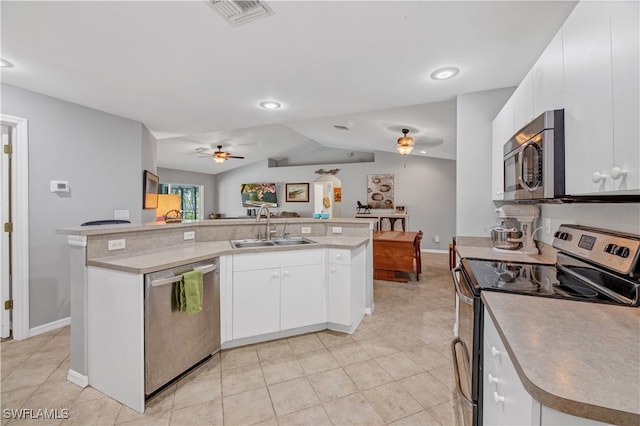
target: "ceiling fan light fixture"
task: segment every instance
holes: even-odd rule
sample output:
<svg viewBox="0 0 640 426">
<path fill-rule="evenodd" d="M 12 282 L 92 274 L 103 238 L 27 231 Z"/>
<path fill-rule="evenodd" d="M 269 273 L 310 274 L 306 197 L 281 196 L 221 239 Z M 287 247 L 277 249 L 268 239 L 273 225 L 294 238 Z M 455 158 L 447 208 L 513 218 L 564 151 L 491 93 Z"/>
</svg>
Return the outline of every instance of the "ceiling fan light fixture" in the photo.
<svg viewBox="0 0 640 426">
<path fill-rule="evenodd" d="M 264 101 L 259 103 L 260 106 L 265 109 L 272 110 L 278 109 L 282 106 L 279 102 L 271 100 L 267 100 L 269 101 Z"/>
<path fill-rule="evenodd" d="M 435 71 L 430 75 L 432 79 L 437 80 L 444 80 L 449 79 L 455 76 L 459 73 L 459 69 L 455 67 L 444 67 L 446 68 L 442 68 Z"/>
<path fill-rule="evenodd" d="M 226 158 L 219 156 L 215 156 L 214 154 L 214 161 L 219 164 L 223 163 L 226 159 Z"/>
<path fill-rule="evenodd" d="M 396 147 L 397 152 L 403 155 L 407 155 L 413 150 L 414 146 L 413 147 L 414 142 L 413 138 L 408 136 L 407 135 L 409 131 L 408 129 L 402 129 L 403 136 L 398 139 Z"/>
</svg>

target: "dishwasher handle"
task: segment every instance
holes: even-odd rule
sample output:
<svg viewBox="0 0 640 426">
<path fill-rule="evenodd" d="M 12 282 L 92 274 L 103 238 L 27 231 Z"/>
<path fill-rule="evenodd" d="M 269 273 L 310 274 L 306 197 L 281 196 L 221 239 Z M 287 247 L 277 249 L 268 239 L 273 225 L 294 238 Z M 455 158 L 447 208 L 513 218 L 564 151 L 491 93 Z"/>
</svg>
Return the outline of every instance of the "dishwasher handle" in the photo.
<svg viewBox="0 0 640 426">
<path fill-rule="evenodd" d="M 182 280 L 182 275 L 177 275 L 165 278 L 155 279 L 151 281 L 151 286 L 156 287 L 176 283 Z M 205 265 L 192 268 L 195 271 L 200 271 L 204 274 L 212 272 L 217 270 L 217 266 L 214 262 L 214 264 Z"/>
</svg>

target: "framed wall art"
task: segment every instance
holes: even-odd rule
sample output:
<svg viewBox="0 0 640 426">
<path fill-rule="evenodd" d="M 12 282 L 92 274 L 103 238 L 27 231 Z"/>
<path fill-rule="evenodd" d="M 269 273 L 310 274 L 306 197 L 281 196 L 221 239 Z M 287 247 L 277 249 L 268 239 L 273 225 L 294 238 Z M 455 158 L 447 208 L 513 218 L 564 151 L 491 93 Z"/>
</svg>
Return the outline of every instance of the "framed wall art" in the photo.
<svg viewBox="0 0 640 426">
<path fill-rule="evenodd" d="M 367 180 L 367 202 L 371 209 L 394 209 L 394 174 L 377 174 L 375 175 L 368 175 Z"/>
<path fill-rule="evenodd" d="M 309 183 L 286 183 L 286 202 L 309 202 Z"/>
<path fill-rule="evenodd" d="M 158 194 L 159 180 L 158 176 L 154 174 L 147 170 L 144 170 L 143 179 L 143 209 L 156 209 L 158 206 Z"/>
</svg>

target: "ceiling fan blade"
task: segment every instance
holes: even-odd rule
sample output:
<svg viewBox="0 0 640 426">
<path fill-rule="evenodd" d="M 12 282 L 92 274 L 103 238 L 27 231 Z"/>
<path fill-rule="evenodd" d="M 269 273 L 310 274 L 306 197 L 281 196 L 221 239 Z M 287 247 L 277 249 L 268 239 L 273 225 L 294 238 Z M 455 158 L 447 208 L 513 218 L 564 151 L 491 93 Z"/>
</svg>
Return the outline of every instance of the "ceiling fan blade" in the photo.
<svg viewBox="0 0 640 426">
<path fill-rule="evenodd" d="M 241 156 L 237 156 L 227 155 L 226 158 L 244 159 L 246 157 Z"/>
</svg>

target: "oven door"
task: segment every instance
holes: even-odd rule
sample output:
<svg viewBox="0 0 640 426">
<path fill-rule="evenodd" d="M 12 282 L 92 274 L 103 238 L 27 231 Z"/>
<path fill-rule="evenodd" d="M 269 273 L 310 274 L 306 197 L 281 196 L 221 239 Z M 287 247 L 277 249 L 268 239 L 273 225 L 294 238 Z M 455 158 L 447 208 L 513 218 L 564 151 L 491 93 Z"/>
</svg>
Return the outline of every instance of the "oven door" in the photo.
<svg viewBox="0 0 640 426">
<path fill-rule="evenodd" d="M 457 404 L 460 417 L 460 424 L 469 425 L 479 425 L 481 417 L 480 385 L 479 381 L 482 376 L 481 368 L 482 364 L 480 357 L 481 353 L 479 345 L 481 344 L 481 301 L 479 297 L 475 297 L 472 288 L 461 267 L 452 270 L 456 293 L 456 323 L 455 327 L 456 335 L 451 344 L 453 362 L 454 378 L 456 389 Z"/>
</svg>

